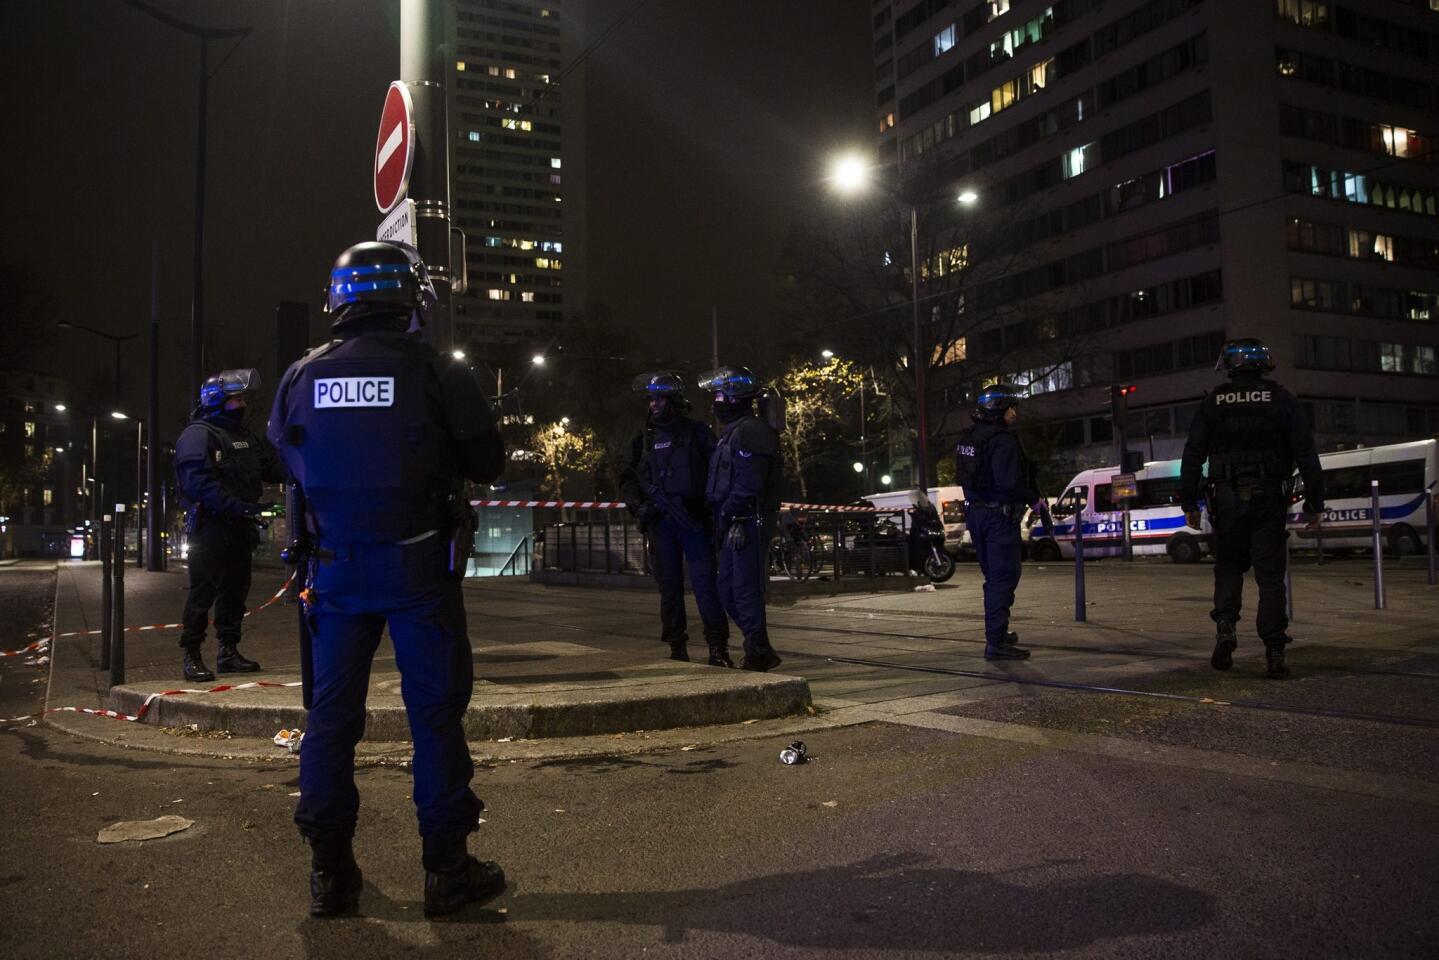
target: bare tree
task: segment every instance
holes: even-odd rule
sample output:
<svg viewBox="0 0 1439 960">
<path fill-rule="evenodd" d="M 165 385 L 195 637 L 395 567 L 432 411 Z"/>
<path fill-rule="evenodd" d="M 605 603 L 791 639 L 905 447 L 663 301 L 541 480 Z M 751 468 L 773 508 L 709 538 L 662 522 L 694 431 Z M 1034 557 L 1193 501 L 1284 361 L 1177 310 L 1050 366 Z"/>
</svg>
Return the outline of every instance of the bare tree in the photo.
<svg viewBox="0 0 1439 960">
<path fill-rule="evenodd" d="M 797 482 L 800 498 L 809 499 L 808 474 L 814 469 L 835 461 L 834 446 L 822 443 L 826 431 L 841 426 L 844 419 L 840 411 L 845 400 L 856 395 L 863 382 L 863 371 L 851 361 L 835 357 L 822 364 L 806 361 L 792 362 L 776 382 L 785 400 L 785 429 L 781 436 L 781 448 L 786 474 Z"/>
</svg>

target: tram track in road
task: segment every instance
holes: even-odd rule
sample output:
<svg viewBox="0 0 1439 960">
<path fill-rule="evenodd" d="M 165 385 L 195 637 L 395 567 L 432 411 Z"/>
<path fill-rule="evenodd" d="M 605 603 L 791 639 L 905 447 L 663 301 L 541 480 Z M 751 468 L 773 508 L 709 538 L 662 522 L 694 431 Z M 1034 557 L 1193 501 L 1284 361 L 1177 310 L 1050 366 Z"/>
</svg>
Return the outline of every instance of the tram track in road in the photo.
<svg viewBox="0 0 1439 960">
<path fill-rule="evenodd" d="M 841 634 L 889 639 L 937 641 L 981 647 L 985 641 L 978 638 L 948 634 L 927 634 L 843 627 L 820 626 L 793 622 L 781 612 L 771 609 L 768 614 L 770 625 L 783 629 L 810 633 Z M 1191 663 L 1208 658 L 1190 653 L 1139 650 L 1129 647 L 1044 642 L 1039 648 L 1048 651 L 1182 662 Z M 1439 673 L 1313 664 L 1306 664 L 1306 670 L 1334 674 L 1364 676 L 1382 676 L 1411 679 L 1439 681 Z M 822 615 L 844 619 L 852 617 L 902 619 L 911 615 L 903 613 L 890 614 L 867 610 L 860 614 L 831 608 L 823 611 Z M 525 592 L 486 586 L 486 592 L 504 594 L 514 599 L 535 602 L 533 597 Z M 634 612 L 631 607 L 586 603 L 586 609 L 604 612 Z M 1133 630 L 1112 626 L 1104 628 L 1137 636 L 1146 636 Z M 498 618 L 515 621 L 532 620 L 533 616 L 509 617 L 490 613 Z M 788 656 L 816 656 L 790 651 L 779 651 Z M 583 632 L 590 628 L 565 625 L 559 626 Z M 942 619 L 937 616 L 924 616 L 925 620 Z M 642 640 L 648 637 L 632 637 Z"/>
</svg>

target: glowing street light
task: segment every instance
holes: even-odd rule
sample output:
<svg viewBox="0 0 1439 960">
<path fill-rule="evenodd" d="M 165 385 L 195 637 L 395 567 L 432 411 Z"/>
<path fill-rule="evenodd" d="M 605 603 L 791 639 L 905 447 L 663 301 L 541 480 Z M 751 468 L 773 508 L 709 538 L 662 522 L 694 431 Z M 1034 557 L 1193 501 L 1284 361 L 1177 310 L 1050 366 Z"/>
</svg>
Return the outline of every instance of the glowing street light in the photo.
<svg viewBox="0 0 1439 960">
<path fill-rule="evenodd" d="M 119 410 L 110 412 L 110 416 L 114 419 L 123 421 L 129 419 L 129 415 Z"/>
<path fill-rule="evenodd" d="M 546 360 L 545 356 L 541 354 L 534 354 L 531 359 L 532 364 L 536 366 L 542 366 L 545 364 Z"/>
<path fill-rule="evenodd" d="M 67 411 L 67 405 L 62 403 L 58 403 L 54 405 L 54 409 L 56 412 L 63 413 Z"/>
<path fill-rule="evenodd" d="M 978 194 L 971 190 L 965 190 L 957 196 L 958 203 L 969 205 L 975 203 L 978 199 Z"/>
<path fill-rule="evenodd" d="M 852 465 L 853 470 L 857 473 L 862 473 L 864 470 L 864 464 L 856 460 Z"/>
<path fill-rule="evenodd" d="M 883 474 L 880 479 L 881 484 L 885 486 L 889 486 L 892 484 L 893 480 L 892 476 L 889 474 Z"/>
<path fill-rule="evenodd" d="M 870 166 L 859 154 L 846 154 L 836 158 L 831 167 L 830 180 L 837 191 L 847 194 L 853 194 L 862 190 L 868 185 L 870 178 Z"/>
<path fill-rule="evenodd" d="M 465 360 L 466 356 L 465 351 L 457 349 L 452 351 L 452 356 L 454 360 L 461 361 Z"/>
<path fill-rule="evenodd" d="M 827 360 L 832 359 L 835 355 L 833 351 L 828 349 L 821 350 L 821 357 Z"/>
</svg>

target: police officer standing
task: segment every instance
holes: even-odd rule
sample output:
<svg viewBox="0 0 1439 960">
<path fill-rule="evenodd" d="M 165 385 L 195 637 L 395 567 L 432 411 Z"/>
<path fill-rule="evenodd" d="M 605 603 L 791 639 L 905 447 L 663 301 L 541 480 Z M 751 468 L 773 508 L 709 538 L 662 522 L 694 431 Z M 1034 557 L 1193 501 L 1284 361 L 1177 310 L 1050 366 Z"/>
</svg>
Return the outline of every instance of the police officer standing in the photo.
<svg viewBox="0 0 1439 960">
<path fill-rule="evenodd" d="M 1323 511 L 1322 473 L 1310 428 L 1294 396 L 1264 375 L 1275 369 L 1269 349 L 1257 339 L 1234 339 L 1224 344 L 1215 368 L 1227 370 L 1231 382 L 1205 396 L 1192 422 L 1181 465 L 1181 502 L 1189 525 L 1198 528 L 1201 471 L 1208 460 L 1208 508 L 1214 533 L 1215 563 L 1214 607 L 1210 616 L 1216 624 L 1216 644 L 1210 661 L 1215 670 L 1229 670 L 1237 643 L 1235 626 L 1240 615 L 1244 574 L 1252 564 L 1259 592 L 1256 628 L 1265 645 L 1268 675 L 1277 678 L 1288 676 L 1285 657 L 1287 619 L 1284 576 L 1287 562 L 1285 519 L 1289 501 L 1284 487 L 1297 464 L 1305 486 L 1304 512 L 1316 516 Z"/>
<path fill-rule="evenodd" d="M 733 667 L 727 648 L 729 627 L 717 590 L 712 520 L 706 499 L 707 470 L 716 442 L 708 425 L 685 415 L 689 409 L 681 378 L 670 371 L 642 374 L 634 383 L 634 390 L 647 398 L 649 410 L 644 431 L 633 439 L 629 464 L 620 480 L 621 492 L 649 542 L 655 577 L 659 587 L 662 640 L 669 644 L 671 660 L 689 661 L 686 611 L 684 601 L 684 567 L 688 567 L 691 586 L 704 628 L 711 666 Z"/>
<path fill-rule="evenodd" d="M 272 447 L 243 426 L 248 399 L 260 385 L 259 372 L 253 369 L 226 370 L 204 381 L 191 421 L 175 442 L 176 487 L 187 505 L 186 530 L 189 589 L 182 616 L 183 676 L 190 682 L 207 682 L 215 679 L 200 655 L 213 603 L 218 652 L 215 668 L 221 673 L 260 671 L 260 664 L 241 655 L 238 650 L 251 578 L 252 551 L 259 541 L 257 524 L 261 513 L 275 504 L 260 502 L 264 483 L 281 483 L 286 477 Z"/>
<path fill-rule="evenodd" d="M 305 526 L 312 540 L 307 609 L 311 635 L 313 685 L 301 762 L 296 824 L 312 848 L 311 915 L 330 916 L 355 910 L 363 881 L 351 849 L 360 801 L 354 783 L 354 749 L 365 728 L 365 703 L 371 663 L 386 625 L 392 639 L 414 743 L 414 797 L 423 845 L 425 915 L 445 914 L 502 891 L 505 881 L 499 865 L 470 857 L 465 846 L 484 806 L 469 786 L 474 772 L 462 724 L 472 691 L 472 655 L 459 580 L 465 560 L 453 552 L 471 532 L 462 478 L 486 484 L 501 473 L 505 454 L 494 416 L 471 371 L 441 356 L 418 336 L 436 294 L 416 250 L 397 243 L 365 242 L 344 251 L 331 271 L 327 307 L 336 339 L 311 351 L 288 369 L 275 400 L 268 432 L 307 503 Z"/>
<path fill-rule="evenodd" d="M 1031 652 L 1017 645 L 1018 635 L 1008 630 L 1010 611 L 1021 574 L 1022 546 L 1020 519 L 1025 507 L 1040 500 L 1033 486 L 1033 471 L 1009 427 L 1018 417 L 1019 388 L 1006 383 L 996 383 L 982 389 L 970 413 L 973 424 L 961 433 L 956 449 L 956 478 L 966 498 L 966 522 L 984 579 L 985 660 L 1025 660 Z"/>
<path fill-rule="evenodd" d="M 699 387 L 713 394 L 715 413 L 723 431 L 710 461 L 706 495 L 716 517 L 716 538 L 719 545 L 717 581 L 721 604 L 743 634 L 745 655 L 741 668 L 764 672 L 782 663 L 768 639 L 765 611 L 768 542 L 779 500 L 780 461 L 779 436 L 773 426 L 755 414 L 754 401 L 762 390 L 753 372 L 744 367 L 724 367 L 703 376 Z"/>
</svg>

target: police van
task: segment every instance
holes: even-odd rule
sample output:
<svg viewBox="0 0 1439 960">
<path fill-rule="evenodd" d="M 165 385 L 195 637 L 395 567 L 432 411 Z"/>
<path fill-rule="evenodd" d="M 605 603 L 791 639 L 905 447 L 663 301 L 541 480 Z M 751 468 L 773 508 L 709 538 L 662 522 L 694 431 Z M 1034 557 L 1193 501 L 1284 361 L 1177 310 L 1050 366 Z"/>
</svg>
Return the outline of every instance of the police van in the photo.
<svg viewBox="0 0 1439 960">
<path fill-rule="evenodd" d="M 1123 508 L 1112 496 L 1113 478 L 1120 472 L 1117 465 L 1086 470 L 1077 474 L 1051 508 L 1053 530 L 1038 522 L 1029 530 L 1029 556 L 1041 562 L 1073 558 L 1076 522 L 1082 522 L 1085 558 L 1122 556 L 1123 547 Z M 1177 563 L 1194 563 L 1210 550 L 1210 530 L 1206 513 L 1202 529 L 1188 526 L 1180 502 L 1180 459 L 1148 462 L 1135 475 L 1138 496 L 1129 501 L 1131 547 L 1134 555 L 1168 555 Z"/>
<path fill-rule="evenodd" d="M 1369 548 L 1372 544 L 1371 481 L 1379 482 L 1381 531 L 1387 548 L 1397 555 L 1415 554 L 1424 549 L 1427 526 L 1426 498 L 1434 495 L 1439 477 L 1439 440 L 1429 439 L 1319 455 L 1324 485 L 1325 510 L 1317 530 L 1302 511 L 1302 499 L 1291 507 L 1287 524 L 1296 545 L 1329 549 Z M 1302 482 L 1298 484 L 1297 495 L 1302 498 Z"/>
<path fill-rule="evenodd" d="M 961 487 L 953 485 L 928 488 L 929 501 L 938 509 L 945 532 L 945 550 L 953 556 L 969 555 L 973 553 L 972 544 L 965 523 L 964 499 Z M 912 505 L 912 492 L 908 489 L 863 496 L 863 500 L 879 509 L 908 510 Z M 907 530 L 908 518 L 906 513 L 905 527 Z"/>
</svg>

